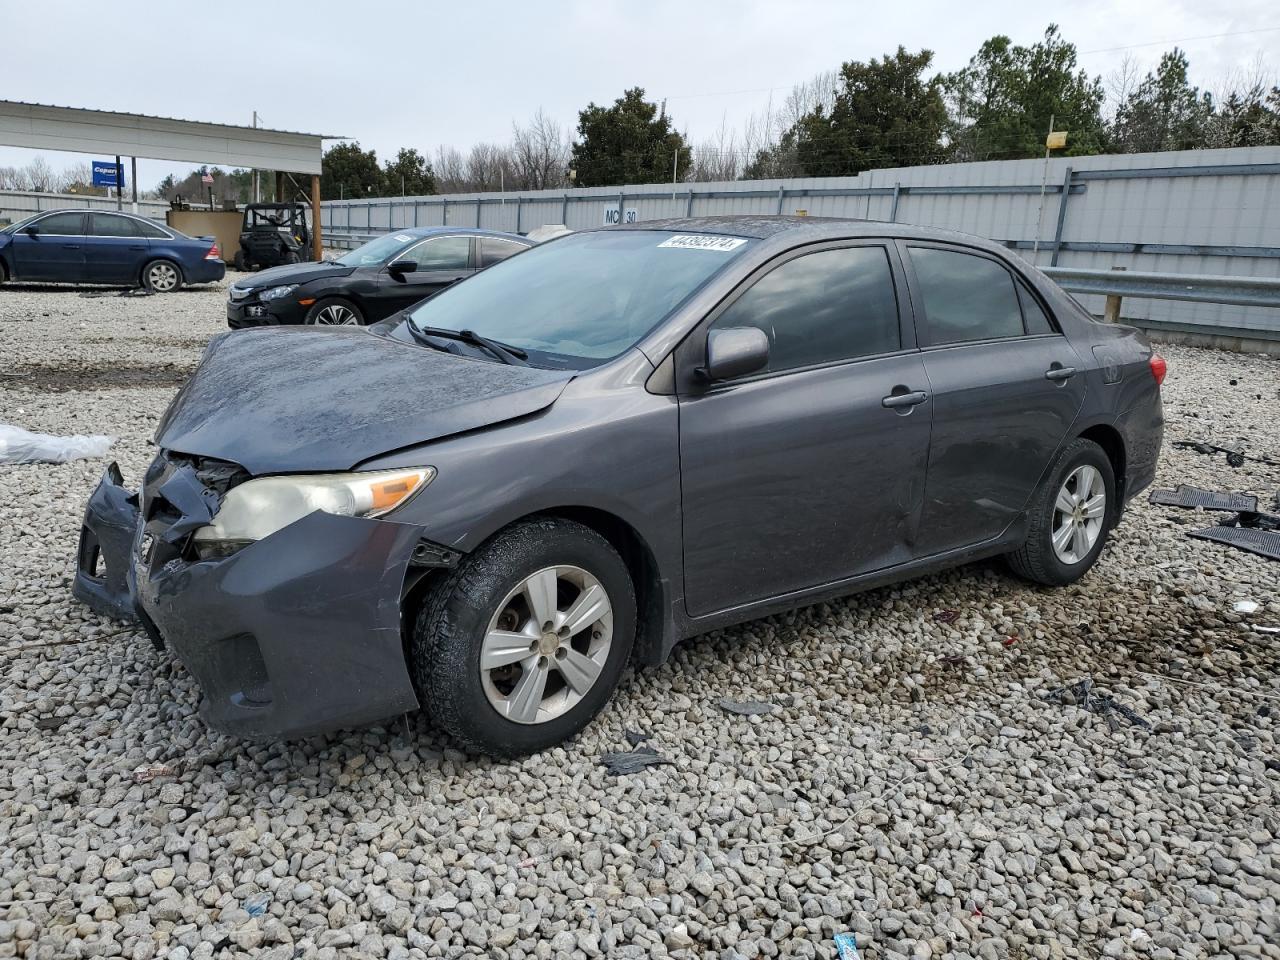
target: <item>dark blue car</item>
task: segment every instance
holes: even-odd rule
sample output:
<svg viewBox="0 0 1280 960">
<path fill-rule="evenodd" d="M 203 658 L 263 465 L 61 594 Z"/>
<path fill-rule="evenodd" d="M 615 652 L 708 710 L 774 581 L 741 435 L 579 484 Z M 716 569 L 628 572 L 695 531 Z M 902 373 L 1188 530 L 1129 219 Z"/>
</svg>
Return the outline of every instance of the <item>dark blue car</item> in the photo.
<svg viewBox="0 0 1280 960">
<path fill-rule="evenodd" d="M 147 218 L 126 213 L 79 210 L 60 210 L 41 213 L 0 229 L 0 281 L 9 280 L 138 285 L 154 292 L 170 292 L 186 284 L 217 282 L 225 276 L 225 267 L 216 241 L 210 237 L 195 239 Z"/>
</svg>

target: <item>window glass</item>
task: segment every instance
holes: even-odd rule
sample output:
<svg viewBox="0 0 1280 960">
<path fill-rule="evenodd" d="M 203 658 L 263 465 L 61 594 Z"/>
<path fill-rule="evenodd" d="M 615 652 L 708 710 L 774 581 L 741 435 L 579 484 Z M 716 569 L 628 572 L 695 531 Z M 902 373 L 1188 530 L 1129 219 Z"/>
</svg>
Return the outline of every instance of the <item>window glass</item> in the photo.
<svg viewBox="0 0 1280 960">
<path fill-rule="evenodd" d="M 927 314 L 930 340 L 933 345 L 1020 336 L 1024 333 L 1022 315 L 1012 277 L 1006 269 L 992 260 L 964 253 L 933 248 L 911 247 L 910 255 Z"/>
<path fill-rule="evenodd" d="M 764 331 L 770 340 L 769 373 L 894 351 L 901 347 L 897 302 L 887 252 L 883 247 L 873 246 L 822 251 L 787 261 L 760 279 L 715 320 L 715 328 L 755 327 Z"/>
<path fill-rule="evenodd" d="M 1051 334 L 1056 332 L 1050 320 L 1037 300 L 1023 284 L 1019 283 L 1017 285 L 1024 315 L 1026 331 L 1029 335 Z"/>
<path fill-rule="evenodd" d="M 480 238 L 480 264 L 481 268 L 494 264 L 526 249 L 524 245 L 510 241 L 493 238 Z"/>
<path fill-rule="evenodd" d="M 470 238 L 462 236 L 433 239 L 421 244 L 410 251 L 396 258 L 416 261 L 419 270 L 462 270 L 468 267 L 470 252 Z"/>
<path fill-rule="evenodd" d="M 410 310 L 413 324 L 467 330 L 526 349 L 534 366 L 587 369 L 628 350 L 706 282 L 749 249 L 754 242 L 745 238 L 634 229 L 586 231 L 532 247 L 439 293 Z"/>
<path fill-rule="evenodd" d="M 132 222 L 142 237 L 157 239 L 169 239 L 169 234 L 159 226 L 142 220 L 133 220 Z"/>
<path fill-rule="evenodd" d="M 138 235 L 134 222 L 129 218 L 120 215 L 107 213 L 93 213 L 92 218 L 92 235 L 100 237 L 134 237 Z"/>
<path fill-rule="evenodd" d="M 34 224 L 40 234 L 60 236 L 77 236 L 84 235 L 84 214 L 77 212 L 64 212 L 51 215 L 40 220 Z"/>
</svg>

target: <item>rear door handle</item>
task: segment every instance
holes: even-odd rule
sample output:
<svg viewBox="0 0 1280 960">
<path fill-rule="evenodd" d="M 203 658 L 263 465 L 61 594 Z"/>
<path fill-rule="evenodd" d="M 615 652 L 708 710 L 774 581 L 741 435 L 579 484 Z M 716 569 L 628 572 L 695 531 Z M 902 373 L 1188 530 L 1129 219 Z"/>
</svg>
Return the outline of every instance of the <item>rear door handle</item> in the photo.
<svg viewBox="0 0 1280 960">
<path fill-rule="evenodd" d="M 62 247 L 64 249 L 75 250 L 80 249 L 80 245 L 72 244 L 63 244 Z"/>
<path fill-rule="evenodd" d="M 1069 379 L 1076 374 L 1076 368 L 1059 366 L 1055 365 L 1046 371 L 1044 375 L 1046 379 L 1053 381 L 1064 381 Z"/>
<path fill-rule="evenodd" d="M 137 251 L 141 250 L 145 250 L 149 248 L 143 245 L 131 245 L 128 249 Z"/>
<path fill-rule="evenodd" d="M 926 402 L 928 398 L 927 392 L 923 391 L 912 391 L 914 392 L 893 393 L 882 398 L 882 406 L 886 408 L 895 408 L 912 407 Z"/>
</svg>

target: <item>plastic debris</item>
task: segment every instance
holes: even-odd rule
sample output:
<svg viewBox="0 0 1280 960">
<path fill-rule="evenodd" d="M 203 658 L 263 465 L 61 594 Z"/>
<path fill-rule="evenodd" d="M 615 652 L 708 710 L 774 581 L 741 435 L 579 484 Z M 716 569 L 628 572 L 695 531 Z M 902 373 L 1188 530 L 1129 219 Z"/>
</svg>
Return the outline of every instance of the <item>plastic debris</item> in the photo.
<svg viewBox="0 0 1280 960">
<path fill-rule="evenodd" d="M 272 899 L 270 894 L 266 892 L 260 892 L 249 897 L 244 901 L 243 908 L 250 917 L 258 917 L 263 915 L 266 911 Z"/>
<path fill-rule="evenodd" d="M 157 778 L 173 776 L 175 771 L 169 766 L 162 764 L 144 765 L 133 768 L 132 775 L 133 780 L 138 784 L 149 782 Z"/>
<path fill-rule="evenodd" d="M 1210 491 L 1187 484 L 1181 484 L 1175 489 L 1155 489 L 1149 494 L 1148 501 L 1153 504 L 1186 508 L 1202 508 L 1206 510 L 1231 512 L 1256 511 L 1258 505 L 1257 496 L 1237 493 Z"/>
<path fill-rule="evenodd" d="M 740 702 L 725 698 L 720 700 L 718 706 L 727 712 L 744 716 L 766 715 L 777 709 L 777 705 L 771 703 L 758 701 L 746 701 Z"/>
<path fill-rule="evenodd" d="M 611 775 L 618 776 L 634 773 L 653 765 L 669 764 L 671 761 L 661 755 L 653 748 L 641 746 L 629 752 L 607 753 L 601 756 L 600 761 L 601 765 L 606 767 Z"/>
<path fill-rule="evenodd" d="M 1280 465 L 1280 461 L 1265 455 L 1246 455 L 1240 448 L 1228 447 L 1208 442 L 1189 440 L 1174 440 L 1173 445 L 1181 448 L 1190 449 L 1205 455 L 1226 454 L 1227 463 L 1234 468 L 1242 467 L 1246 460 L 1272 465 Z"/>
<path fill-rule="evenodd" d="M 33 433 L 14 425 L 0 423 L 0 463 L 16 464 L 37 462 L 62 463 L 72 460 L 104 456 L 114 441 L 115 437 L 98 435 L 88 436 L 61 436 Z"/>
<path fill-rule="evenodd" d="M 935 612 L 933 616 L 934 620 L 940 623 L 949 624 L 956 622 L 960 617 L 960 611 L 952 609 L 946 609 Z"/>
<path fill-rule="evenodd" d="M 1234 603 L 1232 608 L 1234 612 L 1245 614 L 1251 614 L 1257 611 L 1260 605 L 1255 601 L 1246 599 L 1240 600 Z"/>
<path fill-rule="evenodd" d="M 1118 725 L 1114 720 L 1113 714 L 1117 714 L 1127 720 L 1130 724 L 1150 729 L 1152 725 L 1129 707 L 1116 701 L 1111 695 L 1094 692 L 1092 679 L 1087 677 L 1072 684 L 1049 691 L 1046 695 L 1047 700 L 1062 703 L 1072 703 L 1092 713 L 1105 717 L 1114 730 Z"/>
<path fill-rule="evenodd" d="M 1011 634 L 1006 636 L 1002 643 L 1006 647 L 1010 647 L 1020 642 L 1020 636 L 1016 634 Z"/>
<path fill-rule="evenodd" d="M 851 932 L 844 932 L 835 934 L 834 943 L 838 960 L 859 960 L 855 934 Z"/>
<path fill-rule="evenodd" d="M 636 747 L 650 739 L 650 735 L 631 730 L 624 730 L 624 736 L 631 747 Z"/>
</svg>

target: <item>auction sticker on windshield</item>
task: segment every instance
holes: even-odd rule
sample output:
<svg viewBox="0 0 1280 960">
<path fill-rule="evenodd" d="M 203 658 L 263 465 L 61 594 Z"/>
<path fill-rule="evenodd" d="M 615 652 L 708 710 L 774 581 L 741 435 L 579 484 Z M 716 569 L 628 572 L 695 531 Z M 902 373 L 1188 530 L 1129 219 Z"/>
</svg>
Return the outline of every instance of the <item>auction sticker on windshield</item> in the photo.
<svg viewBox="0 0 1280 960">
<path fill-rule="evenodd" d="M 726 252 L 733 250 L 748 242 L 744 239 L 740 238 L 703 235 L 678 235 L 669 238 L 658 245 L 661 248 L 699 249 Z"/>
</svg>

